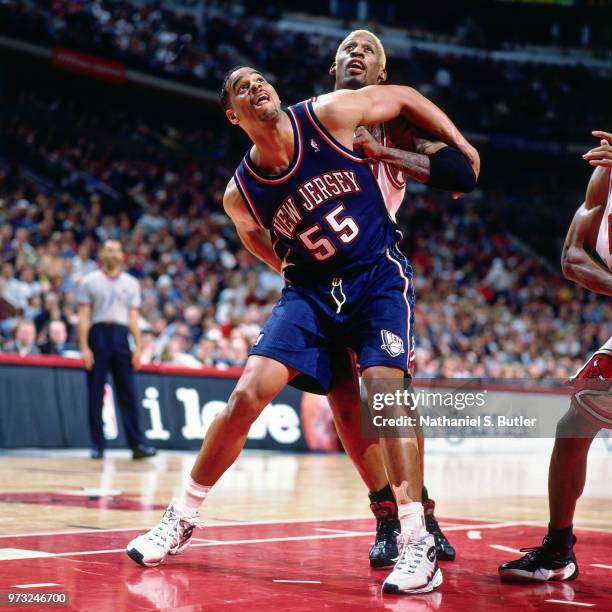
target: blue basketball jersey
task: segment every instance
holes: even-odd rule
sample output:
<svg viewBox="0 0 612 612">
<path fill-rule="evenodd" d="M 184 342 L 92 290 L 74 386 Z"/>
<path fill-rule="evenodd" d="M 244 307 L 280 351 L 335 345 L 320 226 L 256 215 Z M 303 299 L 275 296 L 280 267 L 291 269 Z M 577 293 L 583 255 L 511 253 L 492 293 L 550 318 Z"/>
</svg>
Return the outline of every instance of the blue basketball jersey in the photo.
<svg viewBox="0 0 612 612">
<path fill-rule="evenodd" d="M 293 158 L 288 168 L 280 175 L 271 176 L 263 174 L 256 168 L 247 152 L 234 174 L 234 180 L 251 214 L 257 223 L 271 232 L 276 253 L 283 260 L 285 279 L 298 284 L 342 276 L 370 266 L 383 257 L 388 247 L 401 238 L 401 234 L 387 212 L 380 189 L 366 160 L 335 140 L 317 118 L 310 100 L 288 108 L 287 112 L 292 123 L 295 147 Z"/>
</svg>

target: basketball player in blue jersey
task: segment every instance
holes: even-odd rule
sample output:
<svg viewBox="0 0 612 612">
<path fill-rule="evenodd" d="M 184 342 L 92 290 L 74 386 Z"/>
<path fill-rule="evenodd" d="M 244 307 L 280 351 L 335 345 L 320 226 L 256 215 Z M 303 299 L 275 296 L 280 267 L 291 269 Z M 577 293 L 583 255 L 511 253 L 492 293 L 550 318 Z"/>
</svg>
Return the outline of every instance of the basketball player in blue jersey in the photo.
<svg viewBox="0 0 612 612">
<path fill-rule="evenodd" d="M 371 161 L 373 171 L 389 213 L 394 218 L 404 198 L 407 178 L 456 193 L 465 193 L 474 189 L 479 168 L 479 157 L 475 149 L 464 143 L 462 148 L 465 153 L 440 141 L 434 141 L 419 132 L 401 115 L 386 125 L 374 125 L 358 128 L 353 146 L 361 150 Z M 377 440 L 367 439 L 362 436 L 359 385 L 353 352 L 349 351 L 336 356 L 333 366 L 332 387 L 328 396 L 339 436 L 346 451 L 369 490 L 370 507 L 377 520 L 375 540 L 369 555 L 371 567 L 378 568 L 392 566 L 398 554 L 396 538 L 400 530 L 397 506 L 385 470 L 380 447 Z M 385 50 L 379 38 L 367 30 L 357 30 L 350 33 L 339 45 L 330 72 L 335 78 L 335 89 L 359 89 L 366 86 L 384 83 L 387 79 Z M 427 489 L 423 487 L 422 496 L 427 530 L 434 535 L 438 560 L 454 560 L 456 552 L 442 532 L 434 516 L 435 502 L 428 497 Z M 423 448 L 421 444 L 421 470 L 424 464 Z"/>
<path fill-rule="evenodd" d="M 157 526 L 128 544 L 126 553 L 142 566 L 157 566 L 168 555 L 184 551 L 198 522 L 198 508 L 214 484 L 239 456 L 252 423 L 287 383 L 328 393 L 331 383 L 331 366 L 337 347 L 350 347 L 358 354 L 368 394 L 383 392 L 393 383 L 400 385 L 409 369 L 410 271 L 396 244 L 400 234 L 386 210 L 381 194 L 366 159 L 351 150 L 357 126 L 388 121 L 400 115 L 444 141 L 458 145 L 465 140 L 443 112 L 411 88 L 387 85 L 367 87 L 357 91 L 342 90 L 283 109 L 276 91 L 257 70 L 241 66 L 229 72 L 222 87 L 222 102 L 230 122 L 243 128 L 254 144 L 237 169 L 224 194 L 224 206 L 246 248 L 285 276 L 286 286 L 249 357 L 244 370 L 226 406 L 209 427 L 182 498 L 171 503 Z M 437 562 L 433 537 L 425 530 L 421 494 L 422 482 L 417 441 L 416 436 L 381 439 L 382 458 L 399 507 L 401 552 L 394 569 L 384 582 L 384 591 L 394 593 L 418 593 L 431 591 L 443 581 Z"/>
</svg>

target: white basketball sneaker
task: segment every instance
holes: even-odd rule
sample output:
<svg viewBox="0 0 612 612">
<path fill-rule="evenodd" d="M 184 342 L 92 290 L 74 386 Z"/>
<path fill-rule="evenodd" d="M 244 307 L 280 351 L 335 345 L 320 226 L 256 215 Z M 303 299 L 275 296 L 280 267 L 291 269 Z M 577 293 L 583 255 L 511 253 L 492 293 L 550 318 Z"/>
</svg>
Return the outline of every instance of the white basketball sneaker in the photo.
<svg viewBox="0 0 612 612">
<path fill-rule="evenodd" d="M 399 556 L 393 570 L 383 583 L 383 593 L 402 593 L 409 594 L 426 593 L 431 591 L 442 583 L 443 579 L 442 573 L 437 563 L 434 536 L 428 533 L 420 539 L 415 539 L 411 536 L 402 533 L 398 538 Z"/>
<path fill-rule="evenodd" d="M 180 510 L 177 500 L 173 500 L 166 510 L 159 524 L 148 532 L 133 539 L 126 548 L 126 552 L 131 559 L 142 566 L 151 567 L 156 566 L 163 562 L 168 554 L 175 555 L 186 549 L 190 544 L 193 531 L 195 527 L 201 527 L 200 518 L 197 512 L 187 515 Z"/>
</svg>

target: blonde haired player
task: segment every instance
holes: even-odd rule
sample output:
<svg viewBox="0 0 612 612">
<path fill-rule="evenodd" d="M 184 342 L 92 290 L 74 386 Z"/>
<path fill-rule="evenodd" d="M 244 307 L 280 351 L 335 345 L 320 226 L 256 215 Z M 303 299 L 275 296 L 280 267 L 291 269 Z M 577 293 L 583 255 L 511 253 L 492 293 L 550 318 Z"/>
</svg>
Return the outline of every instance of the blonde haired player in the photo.
<svg viewBox="0 0 612 612">
<path fill-rule="evenodd" d="M 499 568 L 500 577 L 506 581 L 523 581 L 574 580 L 578 575 L 578 565 L 573 550 L 576 538 L 573 534 L 573 518 L 577 501 L 584 488 L 586 477 L 587 455 L 593 439 L 602 428 L 612 428 L 612 337 L 592 355 L 572 379 L 575 390 L 569 410 L 559 423 L 549 469 L 549 528 L 541 546 L 521 550 L 527 554 L 516 560 L 502 564 Z M 564 276 L 591 291 L 612 297 L 612 134 L 594 130 L 593 135 L 601 139 L 600 145 L 582 156 L 595 168 L 588 185 L 584 202 L 576 212 L 565 240 L 562 257 L 562 267 Z"/>
<path fill-rule="evenodd" d="M 389 214 L 394 220 L 405 196 L 407 178 L 454 192 L 469 192 L 474 188 L 479 167 L 478 153 L 467 143 L 463 143 L 461 151 L 421 133 L 402 116 L 388 123 L 357 128 L 353 145 L 355 149 L 360 149 L 370 158 L 371 166 Z M 333 383 L 328 397 L 338 433 L 344 447 L 369 491 L 370 507 L 377 520 L 375 540 L 369 554 L 370 565 L 375 568 L 391 567 L 398 555 L 397 536 L 400 530 L 400 519 L 395 498 L 387 477 L 378 440 L 364 438 L 361 431 L 359 383 L 355 359 L 351 350 L 339 354 L 333 364 Z M 335 79 L 335 89 L 359 89 L 366 86 L 384 83 L 387 79 L 385 50 L 378 36 L 366 30 L 356 30 L 349 33 L 338 46 L 330 72 Z M 434 537 L 438 560 L 454 560 L 456 552 L 441 530 L 434 516 L 435 502 L 429 498 L 427 489 L 423 487 L 421 499 L 423 504 L 427 529 Z M 421 473 L 423 469 L 424 446 L 420 438 L 419 443 Z M 414 337 L 411 333 L 411 360 L 414 364 Z M 411 314 L 411 329 L 415 317 Z M 402 252 L 401 257 L 408 261 Z"/>
</svg>

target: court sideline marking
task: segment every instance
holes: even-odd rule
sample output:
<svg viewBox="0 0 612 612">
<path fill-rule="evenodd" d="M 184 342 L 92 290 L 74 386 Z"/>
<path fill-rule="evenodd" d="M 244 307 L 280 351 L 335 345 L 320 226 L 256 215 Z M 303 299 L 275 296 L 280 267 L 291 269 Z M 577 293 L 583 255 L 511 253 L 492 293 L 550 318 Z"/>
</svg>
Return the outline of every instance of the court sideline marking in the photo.
<svg viewBox="0 0 612 612">
<path fill-rule="evenodd" d="M 194 538 L 195 543 L 190 547 L 194 548 L 216 546 L 224 546 L 242 544 L 250 544 L 280 542 L 301 541 L 331 539 L 371 536 L 373 531 L 358 532 L 320 534 L 295 536 L 284 536 L 265 538 L 246 539 L 236 540 L 207 540 Z M 39 551 L 41 557 L 67 557 L 100 554 L 111 554 L 125 551 L 124 547 L 117 549 L 106 549 L 90 551 L 77 551 L 71 552 L 51 553 L 44 551 Z M 460 529 L 469 530 L 476 528 L 480 529 L 487 528 L 493 529 L 520 525 L 515 522 L 513 523 L 497 523 L 481 525 L 463 525 L 450 528 L 455 531 Z M 17 559 L 5 559 L 2 561 L 9 561 Z M 282 521 L 276 524 L 283 524 Z"/>
<path fill-rule="evenodd" d="M 508 526 L 533 526 L 546 528 L 546 523 L 534 521 L 499 522 L 495 519 L 483 517 L 472 517 L 466 518 L 450 516 L 438 519 L 445 531 L 457 531 L 467 529 L 490 529 Z M 204 527 L 241 526 L 274 525 L 310 523 L 323 523 L 337 521 L 374 520 L 373 515 L 363 515 L 359 516 L 349 516 L 314 518 L 252 521 L 222 521 L 209 524 Z M 48 536 L 74 535 L 92 533 L 115 533 L 137 531 L 146 531 L 150 529 L 150 525 L 144 526 L 117 528 L 94 528 L 68 531 L 36 532 L 13 534 L 0 534 L 0 539 L 29 537 Z M 587 531 L 599 533 L 612 533 L 612 529 L 585 527 L 574 527 L 578 531 Z M 486 525 L 472 524 L 454 524 L 446 527 L 446 520 L 452 521 L 463 520 L 479 521 L 486 522 Z"/>
</svg>

